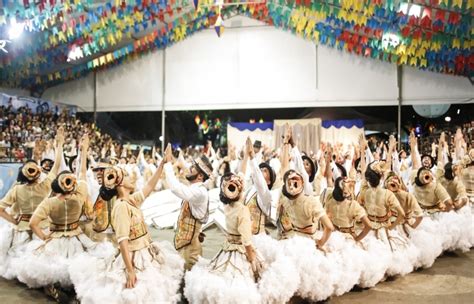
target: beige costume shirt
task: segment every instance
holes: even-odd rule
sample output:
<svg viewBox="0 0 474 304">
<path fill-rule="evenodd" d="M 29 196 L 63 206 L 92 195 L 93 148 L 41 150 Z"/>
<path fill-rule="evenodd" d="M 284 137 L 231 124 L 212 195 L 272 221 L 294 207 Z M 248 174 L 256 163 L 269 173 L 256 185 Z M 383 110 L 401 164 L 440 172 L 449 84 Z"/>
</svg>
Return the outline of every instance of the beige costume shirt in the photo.
<svg viewBox="0 0 474 304">
<path fill-rule="evenodd" d="M 471 195 L 469 196 L 474 196 L 474 166 L 470 166 L 461 170 L 461 179 L 466 189 L 467 194 Z"/>
<path fill-rule="evenodd" d="M 316 231 L 316 224 L 319 219 L 326 214 L 326 213 L 318 197 L 304 195 L 302 192 L 295 200 L 291 200 L 283 196 L 281 203 L 291 222 L 294 231 L 307 236 L 312 236 Z"/>
<path fill-rule="evenodd" d="M 326 194 L 325 205 L 326 213 L 338 230 L 341 228 L 350 228 L 354 227 L 355 222 L 361 220 L 366 214 L 365 210 L 357 201 L 353 200 L 346 200 L 339 202 L 334 199 L 332 195 L 332 190 L 330 193 Z"/>
<path fill-rule="evenodd" d="M 415 185 L 414 188 L 414 195 L 420 205 L 424 209 L 432 209 L 430 208 L 436 209 L 435 207 L 440 203 L 444 203 L 450 199 L 450 195 L 446 190 L 440 183 L 433 182 L 422 187 Z"/>
<path fill-rule="evenodd" d="M 378 229 L 382 227 L 386 227 L 390 225 L 390 220 L 391 210 L 395 210 L 400 204 L 394 194 L 390 191 L 386 189 L 379 187 L 376 188 L 370 187 L 365 190 L 366 191 L 361 191 L 361 194 L 359 198 L 365 209 L 366 210 L 373 229 Z"/>
<path fill-rule="evenodd" d="M 29 225 L 29 218 L 20 221 L 21 215 L 31 216 L 39 205 L 51 192 L 51 184 L 56 175 L 53 173 L 49 173 L 43 181 L 31 184 L 15 184 L 0 202 L 0 208 L 6 208 L 11 207 L 12 213 L 16 215 L 19 221 L 16 228 L 20 231 L 30 230 Z M 48 224 L 46 220 L 40 224 L 40 228 L 47 228 Z"/>
<path fill-rule="evenodd" d="M 50 229 L 60 230 L 58 231 L 53 231 L 51 235 L 52 238 L 58 238 L 64 236 L 70 237 L 78 235 L 82 233 L 82 231 L 78 224 L 80 218 L 83 212 L 83 208 L 88 195 L 87 183 L 80 179 L 76 191 L 70 194 L 66 195 L 63 199 L 56 197 L 47 198 L 41 202 L 34 212 L 33 217 L 36 217 L 42 220 L 48 219 L 50 225 Z M 77 227 L 73 229 L 67 229 L 67 226 L 72 224 L 77 224 Z"/>
<path fill-rule="evenodd" d="M 398 191 L 394 193 L 401 206 L 405 213 L 405 219 L 408 219 L 415 218 L 423 216 L 423 212 L 414 195 L 408 192 L 401 190 Z M 394 214 L 395 217 L 397 213 L 395 210 L 391 210 Z"/>
<path fill-rule="evenodd" d="M 120 199 L 117 200 L 112 211 L 112 225 L 114 229 L 117 241 L 119 243 L 124 240 L 128 240 L 128 245 L 129 251 L 136 251 L 148 247 L 151 242 L 151 240 L 140 206 L 145 199 L 143 193 L 139 191 L 130 196 L 128 200 Z"/>
<path fill-rule="evenodd" d="M 228 234 L 228 239 L 229 243 L 239 243 L 239 238 L 242 246 L 247 246 L 252 245 L 251 237 L 252 237 L 251 221 L 251 217 L 249 209 L 247 206 L 243 205 L 241 201 L 238 201 L 224 206 L 224 212 L 226 219 L 226 227 Z"/>
</svg>

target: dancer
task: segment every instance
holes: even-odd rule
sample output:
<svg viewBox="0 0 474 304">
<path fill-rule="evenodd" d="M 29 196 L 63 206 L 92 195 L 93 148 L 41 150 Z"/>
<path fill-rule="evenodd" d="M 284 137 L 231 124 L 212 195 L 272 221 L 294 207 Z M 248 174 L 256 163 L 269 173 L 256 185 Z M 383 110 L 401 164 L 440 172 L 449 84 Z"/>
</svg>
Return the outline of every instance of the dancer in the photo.
<svg viewBox="0 0 474 304">
<path fill-rule="evenodd" d="M 181 211 L 178 219 L 174 242 L 175 248 L 185 260 L 185 266 L 186 270 L 190 270 L 202 254 L 202 246 L 203 236 L 201 232 L 201 225 L 207 222 L 209 214 L 209 202 L 208 191 L 204 184 L 212 174 L 213 168 L 206 156 L 202 156 L 196 159 L 185 178 L 192 184 L 188 186 L 179 182 L 175 176 L 171 162 L 173 158 L 172 153 L 171 145 L 168 143 L 164 157 L 166 163 L 164 167 L 167 182 L 172 192 L 182 200 Z"/>
<path fill-rule="evenodd" d="M 180 295 L 178 291 L 183 274 L 183 260 L 168 242 L 153 242 L 146 226 L 140 206 L 145 199 L 153 190 L 159 180 L 163 170 L 165 159 L 141 191 L 133 193 L 135 186 L 132 178 L 127 171 L 117 166 L 107 168 L 104 173 L 104 187 L 117 192 L 117 200 L 112 211 L 112 222 L 121 255 L 106 259 L 92 259 L 86 256 L 79 257 L 70 269 L 71 277 L 74 283 L 78 298 L 84 303 L 102 303 L 106 302 L 117 303 L 174 303 L 180 301 Z M 84 270 L 80 264 L 91 265 Z"/>
<path fill-rule="evenodd" d="M 61 172 L 51 184 L 54 196 L 44 199 L 36 209 L 29 224 L 33 232 L 40 240 L 31 243 L 24 256 L 16 261 L 16 265 L 19 269 L 18 279 L 33 288 L 47 286 L 46 293 L 58 301 L 63 301 L 67 296 L 63 291 L 72 286 L 69 275 L 68 268 L 73 257 L 82 252 L 86 251 L 100 255 L 106 252 L 113 255 L 113 247 L 97 246 L 82 231 L 79 225 L 80 218 L 84 211 L 85 203 L 87 199 L 86 162 L 80 164 L 79 182 L 76 175 L 68 171 Z M 88 135 L 84 135 L 81 141 L 81 158 L 85 159 L 89 143 Z M 48 219 L 50 233 L 46 234 L 41 227 L 41 223 Z"/>
<path fill-rule="evenodd" d="M 334 226 L 336 231 L 350 235 L 357 242 L 362 240 L 371 230 L 371 224 L 365 210 L 358 202 L 353 199 L 354 195 L 353 193 L 354 181 L 346 177 L 338 177 L 334 183 L 335 185 L 333 191 L 325 191 L 326 197 L 323 199 L 326 212 L 331 221 Z M 356 232 L 355 225 L 356 222 L 362 222 L 364 228 L 358 233 Z M 332 181 L 328 180 L 328 184 L 332 185 Z"/>
<path fill-rule="evenodd" d="M 453 207 L 455 210 L 459 210 L 468 203 L 468 198 L 466 188 L 463 183 L 458 176 L 460 173 L 461 165 L 457 163 L 449 162 L 444 161 L 447 157 L 446 152 L 448 148 L 444 132 L 443 132 L 440 137 L 438 149 L 438 168 L 436 172 L 436 178 L 439 182 L 446 190 L 450 196 L 453 203 Z"/>
<path fill-rule="evenodd" d="M 244 204 L 249 208 L 252 220 L 252 234 L 266 234 L 265 229 L 265 224 L 267 219 L 270 215 L 272 204 L 272 196 L 270 191 L 275 183 L 276 177 L 272 168 L 266 163 L 257 164 L 257 160 L 255 157 L 255 150 L 249 137 L 247 138 L 245 151 L 244 164 L 247 157 L 251 160 L 249 160 L 251 170 L 251 174 L 253 185 L 247 193 Z M 245 165 L 242 174 L 245 176 Z"/>
<path fill-rule="evenodd" d="M 93 229 L 92 238 L 95 241 L 109 241 L 116 245 L 118 245 L 112 225 L 112 211 L 115 205 L 117 192 L 113 189 L 109 189 L 103 185 L 104 177 L 104 173 L 107 168 L 111 167 L 111 165 L 104 163 L 99 163 L 93 170 L 97 181 L 100 186 L 99 192 L 93 206 L 93 210 L 94 216 L 92 228 Z"/>
<path fill-rule="evenodd" d="M 40 182 L 41 168 L 33 161 L 27 161 L 19 170 L 17 182 L 0 202 L 0 216 L 12 224 L 13 226 L 9 227 L 0 234 L 1 257 L 0 258 L 0 275 L 8 279 L 16 277 L 16 269 L 10 266 L 11 259 L 20 257 L 23 253 L 27 244 L 35 238 L 32 233 L 29 222 L 38 205 L 48 196 L 51 190 L 51 183 L 55 178 L 61 162 L 64 140 L 64 131 L 62 127 L 57 130 L 56 137 L 56 152 L 54 164 L 47 176 Z M 38 227 L 45 231 L 48 229 L 48 221 L 45 220 L 38 223 Z M 9 208 L 10 212 L 5 211 Z"/>
<path fill-rule="evenodd" d="M 252 223 L 249 208 L 242 203 L 244 199 L 243 191 L 244 185 L 243 178 L 232 173 L 226 173 L 221 180 L 219 199 L 224 203 L 224 210 L 226 221 L 227 238 L 221 249 L 209 264 L 200 263 L 186 274 L 184 294 L 191 303 L 257 303 L 261 301 L 256 283 L 263 272 L 263 262 L 252 243 Z M 221 293 L 222 289 L 228 292 Z"/>
<path fill-rule="evenodd" d="M 373 235 L 378 239 L 382 240 L 392 252 L 393 258 L 391 265 L 387 270 L 387 275 L 404 275 L 412 271 L 419 253 L 408 238 L 398 232 L 395 228 L 404 221 L 405 213 L 395 195 L 390 191 L 381 187 L 381 180 L 384 174 L 387 169 L 384 167 L 385 163 L 380 161 L 374 161 L 369 164 L 365 170 L 364 176 L 367 183 L 362 186 L 359 201 L 367 211 L 368 217 L 371 222 L 372 230 Z M 391 220 L 391 214 L 393 209 L 397 214 L 397 218 L 393 223 Z"/>
</svg>

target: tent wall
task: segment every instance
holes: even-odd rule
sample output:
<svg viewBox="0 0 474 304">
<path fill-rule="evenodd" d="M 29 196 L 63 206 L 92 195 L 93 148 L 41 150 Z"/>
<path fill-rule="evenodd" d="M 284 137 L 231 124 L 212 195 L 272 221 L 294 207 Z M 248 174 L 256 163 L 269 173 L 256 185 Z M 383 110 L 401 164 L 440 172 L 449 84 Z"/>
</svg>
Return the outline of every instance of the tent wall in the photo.
<svg viewBox="0 0 474 304">
<path fill-rule="evenodd" d="M 30 96 L 30 92 L 26 90 L 18 89 L 5 88 L 0 86 L 0 93 L 3 93 L 14 96 Z"/>
<path fill-rule="evenodd" d="M 357 56 L 320 46 L 291 34 L 244 17 L 235 17 L 226 21 L 227 28 L 222 37 L 218 38 L 213 29 L 202 31 L 168 48 L 164 57 L 163 51 L 154 52 L 118 67 L 97 73 L 97 111 L 161 111 L 163 91 L 163 75 L 165 75 L 165 101 L 167 110 L 309 107 L 377 105 L 397 105 L 397 78 L 395 65 Z M 465 78 L 420 71 L 413 68 L 403 67 L 404 104 L 460 102 L 472 97 L 473 89 L 469 81 Z M 93 111 L 93 76 L 47 89 L 42 98 L 76 105 L 87 111 Z"/>
</svg>

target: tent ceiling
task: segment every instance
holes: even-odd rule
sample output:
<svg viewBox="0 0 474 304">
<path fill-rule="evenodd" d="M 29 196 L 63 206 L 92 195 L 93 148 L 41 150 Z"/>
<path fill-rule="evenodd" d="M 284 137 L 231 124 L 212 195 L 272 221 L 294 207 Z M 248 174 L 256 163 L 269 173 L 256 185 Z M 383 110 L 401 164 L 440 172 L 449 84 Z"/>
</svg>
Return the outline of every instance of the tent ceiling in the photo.
<svg viewBox="0 0 474 304">
<path fill-rule="evenodd" d="M 191 0 L 11 0 L 0 1 L 0 82 L 8 87 L 44 88 L 66 81 L 85 76 L 92 71 L 105 69 L 137 57 L 136 55 L 163 48 L 180 41 L 195 32 L 216 25 L 217 16 L 221 13 L 224 20 L 235 14 L 245 15 L 294 33 L 304 38 L 362 56 L 375 58 L 397 64 L 405 64 L 439 72 L 472 77 L 474 72 L 472 9 L 473 1 L 418 0 L 410 1 L 386 0 L 349 1 L 341 0 L 249 0 L 255 2 L 236 2 L 237 0 L 201 0 L 196 10 Z M 10 37 L 11 31 L 15 26 L 26 30 L 16 39 Z M 76 55 L 76 59 L 68 60 L 72 50 Z M 225 4 L 222 9 L 217 4 Z"/>
</svg>

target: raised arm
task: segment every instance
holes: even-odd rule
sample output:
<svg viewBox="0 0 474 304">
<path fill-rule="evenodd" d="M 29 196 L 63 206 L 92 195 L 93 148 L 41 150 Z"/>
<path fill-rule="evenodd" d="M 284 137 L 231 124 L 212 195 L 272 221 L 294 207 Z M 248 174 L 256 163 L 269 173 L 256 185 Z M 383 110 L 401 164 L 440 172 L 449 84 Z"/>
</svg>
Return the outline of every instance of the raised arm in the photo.
<svg viewBox="0 0 474 304">
<path fill-rule="evenodd" d="M 296 170 L 302 175 L 304 183 L 304 193 L 307 195 L 312 195 L 314 191 L 313 187 L 309 180 L 309 176 L 304 167 L 304 163 L 302 157 L 302 156 L 296 144 L 294 144 L 292 148 L 293 160 L 295 164 Z"/>
<path fill-rule="evenodd" d="M 396 144 L 397 144 L 394 136 L 392 135 L 390 135 L 389 140 L 389 144 L 386 153 L 386 159 L 385 172 L 388 172 L 392 170 L 392 154 L 395 149 L 396 149 Z"/>
<path fill-rule="evenodd" d="M 149 180 L 144 187 L 143 186 L 142 192 L 145 198 L 148 197 L 151 192 L 155 189 L 156 185 L 160 179 L 162 175 L 163 169 L 165 163 L 164 159 L 163 161 L 161 161 L 158 167 L 158 168 Z"/>
<path fill-rule="evenodd" d="M 368 149 L 367 142 L 365 139 L 363 134 L 362 133 L 359 137 L 359 145 L 361 153 L 360 161 L 361 173 L 362 178 L 365 179 L 365 173 L 367 165 L 367 151 Z"/>
<path fill-rule="evenodd" d="M 250 138 L 247 138 L 246 147 L 246 154 L 249 156 L 250 160 L 251 175 L 256 189 L 257 189 L 257 193 L 259 200 L 257 201 L 263 205 L 261 208 L 265 211 L 266 215 L 268 216 L 271 209 L 272 196 L 265 179 L 263 175 L 255 158 L 255 155 Z"/>
<path fill-rule="evenodd" d="M 445 138 L 445 134 L 443 131 L 440 136 L 439 142 L 437 150 L 437 164 L 438 168 L 444 168 L 445 162 L 444 163 L 443 153 Z"/>
<path fill-rule="evenodd" d="M 247 147 L 249 140 L 251 143 L 250 138 L 247 138 L 246 144 L 247 145 L 243 147 L 244 153 L 240 168 L 239 167 L 239 172 L 242 173 L 243 176 L 246 176 L 247 167 L 249 158 L 249 148 Z M 251 146 L 250 149 L 253 153 L 253 149 Z M 254 152 L 253 155 L 252 160 L 254 156 Z"/>
<path fill-rule="evenodd" d="M 171 162 L 173 158 L 172 153 L 171 146 L 172 145 L 168 144 L 167 149 L 166 147 L 164 158 L 162 162 L 165 162 L 164 167 L 167 182 L 171 190 L 175 195 L 184 200 L 189 201 L 202 196 L 203 192 L 197 187 L 192 187 L 185 185 L 178 181 L 173 170 L 173 166 L 172 166 Z"/>
<path fill-rule="evenodd" d="M 55 141 L 56 139 L 55 156 L 55 160 L 52 168 L 50 172 L 55 175 L 59 174 L 58 173 L 58 170 L 60 166 L 63 155 L 64 135 L 64 131 L 63 127 L 59 127 L 57 131 Z"/>
<path fill-rule="evenodd" d="M 281 159 L 281 163 L 280 176 L 283 177 L 283 175 L 289 170 L 290 154 L 289 156 L 290 142 L 291 136 L 289 123 L 286 126 L 286 130 L 284 138 L 283 143 L 282 149 L 280 157 Z"/>
<path fill-rule="evenodd" d="M 79 179 L 84 181 L 86 180 L 87 166 L 87 155 L 89 147 L 89 138 L 87 134 L 86 134 L 82 136 L 80 148 L 81 153 L 80 158 L 80 170 Z"/>
<path fill-rule="evenodd" d="M 332 157 L 332 148 L 330 144 L 328 143 L 326 151 L 326 152 L 328 152 L 321 156 L 323 160 L 324 158 L 325 160 L 325 169 L 327 182 L 327 186 L 330 187 L 334 187 L 334 177 L 333 172 L 331 167 Z"/>
<path fill-rule="evenodd" d="M 410 133 L 409 142 L 411 151 L 412 165 L 412 166 L 414 170 L 418 170 L 421 166 L 421 161 L 417 145 L 417 140 L 413 131 Z"/>
</svg>

